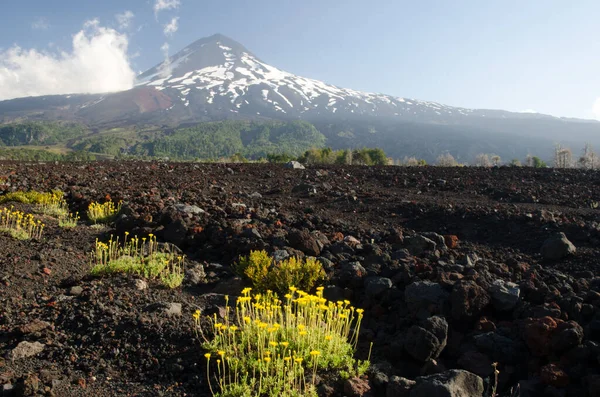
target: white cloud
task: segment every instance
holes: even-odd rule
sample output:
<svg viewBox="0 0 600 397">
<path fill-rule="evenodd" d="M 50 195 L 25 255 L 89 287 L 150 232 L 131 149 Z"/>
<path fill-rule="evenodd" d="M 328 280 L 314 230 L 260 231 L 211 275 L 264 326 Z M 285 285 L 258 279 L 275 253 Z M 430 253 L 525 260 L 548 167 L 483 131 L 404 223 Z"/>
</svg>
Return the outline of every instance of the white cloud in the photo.
<svg viewBox="0 0 600 397">
<path fill-rule="evenodd" d="M 600 120 L 600 97 L 598 97 L 595 102 L 592 108 L 593 117 L 598 120 Z"/>
<path fill-rule="evenodd" d="M 531 109 L 526 109 L 524 110 L 523 110 L 519 113 L 539 113 L 535 110 Z"/>
<path fill-rule="evenodd" d="M 165 59 L 163 63 L 159 66 L 159 70 L 160 76 L 164 78 L 168 77 L 172 73 L 172 69 L 169 54 L 170 45 L 166 42 L 161 46 L 161 50 Z"/>
<path fill-rule="evenodd" d="M 136 73 L 132 70 L 127 52 L 128 48 L 128 37 L 112 29 L 100 26 L 98 19 L 85 22 L 83 29 L 74 35 L 72 41 L 72 49 L 68 51 L 50 52 L 33 49 L 26 49 L 16 46 L 4 51 L 0 50 L 0 100 L 29 96 L 77 93 L 96 93 L 120 91 L 133 88 Z"/>
<path fill-rule="evenodd" d="M 40 17 L 33 21 L 31 25 L 32 29 L 37 30 L 45 30 L 49 29 L 50 25 L 46 17 Z"/>
<path fill-rule="evenodd" d="M 129 28 L 134 17 L 134 13 L 129 10 L 127 10 L 122 13 L 114 15 L 119 25 L 119 28 L 123 30 Z"/>
<path fill-rule="evenodd" d="M 178 29 L 178 23 L 179 17 L 175 17 L 171 19 L 171 20 L 168 24 L 164 25 L 164 27 L 163 31 L 166 36 L 172 36 Z"/>
<path fill-rule="evenodd" d="M 164 10 L 177 9 L 181 4 L 180 0 L 155 0 L 154 7 L 154 11 L 157 16 L 159 12 Z"/>
</svg>

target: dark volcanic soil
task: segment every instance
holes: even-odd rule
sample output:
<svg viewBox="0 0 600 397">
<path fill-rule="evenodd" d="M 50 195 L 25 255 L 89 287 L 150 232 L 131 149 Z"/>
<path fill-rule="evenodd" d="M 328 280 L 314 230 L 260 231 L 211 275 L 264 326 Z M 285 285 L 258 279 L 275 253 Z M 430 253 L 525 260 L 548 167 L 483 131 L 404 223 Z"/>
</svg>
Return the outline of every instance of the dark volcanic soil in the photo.
<svg viewBox="0 0 600 397">
<path fill-rule="evenodd" d="M 600 280 L 598 273 L 600 246 L 600 173 L 591 171 L 514 168 L 421 168 L 311 167 L 305 170 L 286 169 L 280 165 L 242 164 L 179 164 L 142 162 L 73 164 L 31 164 L 0 162 L 0 191 L 62 189 L 72 210 L 84 212 L 90 201 L 123 200 L 124 208 L 116 222 L 101 231 L 82 222 L 73 230 L 60 229 L 54 219 L 45 219 L 47 226 L 41 241 L 18 241 L 0 234 L 0 384 L 8 395 L 102 396 L 208 396 L 202 352 L 194 332 L 191 314 L 199 307 L 210 313 L 218 299 L 208 293 L 236 295 L 244 285 L 228 267 L 239 255 L 257 249 L 320 257 L 330 277 L 326 298 L 345 298 L 366 309 L 359 356 L 372 340 L 374 368 L 369 376 L 372 397 L 397 395 L 398 376 L 411 379 L 456 368 L 472 371 L 489 383 L 493 362 L 498 362 L 500 390 L 503 396 L 520 381 L 521 396 L 600 396 Z M 187 256 L 184 286 L 172 291 L 150 281 L 148 288 L 139 291 L 133 277 L 91 278 L 89 256 L 95 240 L 126 231 L 140 236 L 154 233 L 162 241 L 176 244 Z M 577 248 L 577 253 L 553 260 L 543 258 L 540 250 L 546 239 L 561 231 Z M 44 349 L 30 357 L 13 358 L 14 350 L 22 341 L 41 344 Z M 449 328 L 440 334 L 429 330 L 425 320 L 437 314 Z M 335 395 L 342 395 L 343 386 L 333 383 Z M 27 211 L 28 205 L 14 204 Z"/>
</svg>

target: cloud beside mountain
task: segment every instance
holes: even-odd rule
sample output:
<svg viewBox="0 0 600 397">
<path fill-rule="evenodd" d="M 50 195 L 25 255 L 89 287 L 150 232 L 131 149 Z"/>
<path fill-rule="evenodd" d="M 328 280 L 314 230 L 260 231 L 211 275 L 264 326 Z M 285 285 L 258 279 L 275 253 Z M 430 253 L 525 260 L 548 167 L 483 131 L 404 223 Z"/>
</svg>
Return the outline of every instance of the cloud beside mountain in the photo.
<svg viewBox="0 0 600 397">
<path fill-rule="evenodd" d="M 25 49 L 18 46 L 14 46 L 0 53 L 0 100 L 30 96 L 79 93 L 100 93 L 126 90 L 133 87 L 136 75 L 131 66 L 128 51 L 129 40 L 126 35 L 113 29 L 101 26 L 98 20 L 92 20 L 85 23 L 82 29 L 72 37 L 72 47 L 69 51 L 51 52 L 34 49 Z"/>
</svg>

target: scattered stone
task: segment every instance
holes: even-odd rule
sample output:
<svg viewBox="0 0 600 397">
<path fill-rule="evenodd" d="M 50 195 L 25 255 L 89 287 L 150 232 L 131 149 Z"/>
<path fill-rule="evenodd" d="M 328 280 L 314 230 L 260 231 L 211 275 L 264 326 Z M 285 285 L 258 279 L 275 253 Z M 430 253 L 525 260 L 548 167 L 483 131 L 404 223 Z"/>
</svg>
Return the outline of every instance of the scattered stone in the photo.
<svg viewBox="0 0 600 397">
<path fill-rule="evenodd" d="M 445 235 L 444 238 L 446 246 L 451 249 L 454 249 L 458 247 L 459 238 L 455 235 Z"/>
<path fill-rule="evenodd" d="M 195 263 L 195 264 L 185 269 L 185 280 L 191 284 L 195 285 L 203 283 L 206 281 L 206 273 L 203 265 L 199 263 Z"/>
<path fill-rule="evenodd" d="M 199 207 L 194 205 L 176 204 L 175 207 L 178 211 L 186 214 L 197 215 L 205 213 L 205 211 Z"/>
<path fill-rule="evenodd" d="M 348 286 L 353 287 L 358 287 L 362 285 L 363 279 L 366 275 L 366 271 L 359 261 L 354 261 L 342 265 L 340 271 L 340 280 Z"/>
<path fill-rule="evenodd" d="M 433 232 L 425 232 L 420 234 L 422 236 L 429 239 L 434 242 L 436 246 L 434 249 L 436 248 L 441 250 L 445 250 L 448 248 L 446 245 L 444 236 L 441 235 Z"/>
<path fill-rule="evenodd" d="M 182 305 L 181 303 L 177 303 L 171 302 L 173 303 L 169 303 L 165 309 L 165 313 L 169 316 L 173 317 L 176 316 L 181 316 L 182 312 Z"/>
<path fill-rule="evenodd" d="M 51 324 L 45 321 L 39 320 L 40 319 L 35 319 L 29 323 L 20 327 L 19 330 L 22 334 L 30 334 L 42 331 L 43 330 L 51 327 Z"/>
<path fill-rule="evenodd" d="M 307 195 L 313 195 L 317 193 L 317 186 L 312 184 L 304 183 L 302 183 L 297 185 L 292 188 L 292 193 Z"/>
<path fill-rule="evenodd" d="M 518 285 L 514 283 L 502 280 L 495 280 L 490 290 L 492 299 L 492 303 L 495 308 L 500 311 L 509 311 L 513 309 L 519 301 L 520 293 L 520 289 Z"/>
<path fill-rule="evenodd" d="M 30 357 L 36 355 L 40 353 L 45 349 L 45 345 L 37 341 L 32 343 L 27 341 L 23 341 L 18 344 L 10 353 L 10 359 L 14 361 L 24 358 Z"/>
<path fill-rule="evenodd" d="M 404 237 L 404 242 L 405 246 L 412 255 L 419 255 L 426 251 L 434 251 L 436 248 L 436 243 L 430 239 L 421 235 L 414 235 L 416 236 Z"/>
<path fill-rule="evenodd" d="M 135 280 L 134 281 L 134 288 L 140 291 L 146 290 L 148 287 L 148 285 L 146 281 L 141 279 L 137 279 Z"/>
<path fill-rule="evenodd" d="M 484 392 L 484 387 L 482 378 L 470 372 L 462 370 L 451 370 L 438 374 L 416 378 L 416 385 L 411 391 L 409 397 L 481 397 Z"/>
<path fill-rule="evenodd" d="M 296 161 L 290 161 L 284 165 L 285 168 L 292 169 L 305 169 L 305 167 L 300 163 Z"/>
<path fill-rule="evenodd" d="M 70 288 L 69 293 L 70 295 L 74 296 L 78 296 L 82 294 L 83 290 L 84 289 L 80 286 L 74 286 Z"/>
<path fill-rule="evenodd" d="M 561 388 L 568 386 L 570 382 L 567 373 L 555 364 L 549 364 L 541 368 L 540 373 L 540 377 L 541 381 L 545 384 L 550 385 Z"/>
<path fill-rule="evenodd" d="M 262 239 L 262 236 L 259 231 L 255 228 L 246 228 L 243 233 L 244 237 L 250 238 L 261 239 Z"/>
<path fill-rule="evenodd" d="M 370 297 L 374 297 L 378 296 L 388 289 L 392 288 L 393 284 L 390 278 L 380 277 L 375 276 L 373 277 L 367 277 L 365 280 L 365 293 Z"/>
<path fill-rule="evenodd" d="M 547 239 L 543 244 L 541 249 L 541 253 L 544 258 L 550 260 L 558 260 L 563 258 L 576 252 L 576 247 L 569 241 L 564 233 L 561 232 Z"/>
</svg>

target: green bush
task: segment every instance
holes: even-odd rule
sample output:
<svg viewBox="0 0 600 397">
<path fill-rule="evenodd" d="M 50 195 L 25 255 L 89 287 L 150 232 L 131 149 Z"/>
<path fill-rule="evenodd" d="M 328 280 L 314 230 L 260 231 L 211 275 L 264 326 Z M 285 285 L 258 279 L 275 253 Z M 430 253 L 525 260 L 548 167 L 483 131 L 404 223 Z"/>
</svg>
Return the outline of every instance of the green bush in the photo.
<svg viewBox="0 0 600 397">
<path fill-rule="evenodd" d="M 264 292 L 270 289 L 283 295 L 291 285 L 304 291 L 310 291 L 319 283 L 325 280 L 326 276 L 321 263 L 313 258 L 299 259 L 294 257 L 286 259 L 280 262 L 275 262 L 265 250 L 260 251 L 251 251 L 249 256 L 241 257 L 239 261 L 235 266 L 235 270 L 239 275 L 244 276 L 249 279 L 256 290 Z"/>
</svg>

